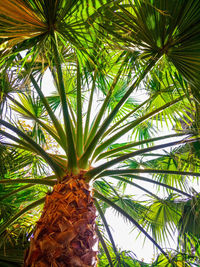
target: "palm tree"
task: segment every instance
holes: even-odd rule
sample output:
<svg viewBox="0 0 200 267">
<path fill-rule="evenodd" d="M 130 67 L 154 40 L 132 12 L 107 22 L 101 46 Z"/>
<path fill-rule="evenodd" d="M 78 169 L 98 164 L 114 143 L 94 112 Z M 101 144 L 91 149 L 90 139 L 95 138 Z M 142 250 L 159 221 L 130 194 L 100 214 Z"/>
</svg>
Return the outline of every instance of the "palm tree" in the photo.
<svg viewBox="0 0 200 267">
<path fill-rule="evenodd" d="M 159 242 L 166 238 L 169 231 L 178 227 L 178 222 L 184 219 L 182 212 L 185 201 L 195 197 L 187 183 L 189 177 L 199 177 L 198 155 L 192 154 L 188 165 L 185 159 L 187 151 L 184 147 L 198 141 L 198 129 L 188 114 L 194 114 L 197 108 L 200 58 L 200 4 L 198 0 L 164 1 L 137 0 L 133 1 L 85 0 L 66 1 L 38 0 L 6 0 L 1 4 L 0 11 L 1 64 L 0 127 L 2 156 L 1 177 L 0 184 L 5 186 L 1 192 L 2 206 L 6 212 L 2 217 L 0 232 L 6 241 L 9 236 L 9 231 L 32 211 L 34 222 L 39 207 L 44 203 L 43 209 L 33 233 L 29 231 L 30 247 L 26 252 L 23 266 L 97 266 L 97 252 L 95 246 L 99 239 L 106 254 L 109 266 L 123 266 L 123 256 L 118 252 L 106 219 L 105 211 L 110 206 L 128 220 L 155 245 L 162 255 L 171 264 L 178 265 L 180 258 L 163 250 Z M 142 203 L 130 196 L 126 195 L 124 190 L 128 184 L 150 195 L 149 203 Z M 51 74 L 56 92 L 50 96 L 44 93 L 42 85 L 43 77 L 46 70 Z M 163 188 L 165 196 L 159 196 L 142 185 L 137 181 L 143 181 Z M 176 125 L 176 132 L 165 135 L 158 133 L 161 124 Z M 102 233 L 102 224 L 105 229 L 115 254 L 111 254 L 109 245 Z M 183 129 L 179 119 L 185 120 L 188 125 L 187 129 Z M 136 90 L 143 93 L 143 99 L 137 100 Z M 175 146 L 175 151 L 167 152 L 164 149 Z M 177 146 L 184 151 L 181 155 L 177 151 Z M 13 206 L 9 205 L 8 199 L 12 199 Z M 9 219 L 9 210 L 12 215 Z"/>
</svg>

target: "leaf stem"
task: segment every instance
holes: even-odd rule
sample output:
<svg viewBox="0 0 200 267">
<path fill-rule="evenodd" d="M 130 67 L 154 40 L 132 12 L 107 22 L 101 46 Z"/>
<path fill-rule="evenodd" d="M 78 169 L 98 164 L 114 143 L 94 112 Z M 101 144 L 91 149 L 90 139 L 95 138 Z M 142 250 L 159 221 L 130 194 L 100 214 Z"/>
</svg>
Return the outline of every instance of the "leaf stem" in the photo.
<svg viewBox="0 0 200 267">
<path fill-rule="evenodd" d="M 85 123 L 84 138 L 84 144 L 88 136 L 88 132 L 89 128 L 90 118 L 92 106 L 94 93 L 96 80 L 97 76 L 97 70 L 95 69 L 93 80 L 90 96 L 87 110 L 86 122 Z"/>
<path fill-rule="evenodd" d="M 45 197 L 42 198 L 34 202 L 27 206 L 23 209 L 21 210 L 17 213 L 1 226 L 0 230 L 0 234 L 2 234 L 9 225 L 11 225 L 11 224 L 25 213 L 30 210 L 36 207 L 41 204 L 45 201 Z"/>
<path fill-rule="evenodd" d="M 77 156 L 80 157 L 83 151 L 83 137 L 82 120 L 82 111 L 81 94 L 81 78 L 80 65 L 77 58 L 77 117 L 76 140 L 76 146 Z"/>
<path fill-rule="evenodd" d="M 77 171 L 77 159 L 76 154 L 71 125 L 71 121 L 68 109 L 68 107 L 66 99 L 66 94 L 64 84 L 63 76 L 61 66 L 61 62 L 57 46 L 57 42 L 55 34 L 53 34 L 53 38 L 52 43 L 54 54 L 54 58 L 57 71 L 58 79 L 59 91 L 61 102 L 63 113 L 65 127 L 65 131 L 67 138 L 67 145 L 68 149 L 67 153 L 68 159 L 68 169 L 74 173 L 78 172 Z"/>
<path fill-rule="evenodd" d="M 163 254 L 166 258 L 170 261 L 170 260 L 167 254 L 159 245 L 145 230 L 138 222 L 125 211 L 122 209 L 117 205 L 107 198 L 101 194 L 96 190 L 94 190 L 94 196 L 103 201 L 116 210 L 130 221 L 148 238 Z"/>
<path fill-rule="evenodd" d="M 199 139 L 200 138 L 196 138 L 196 139 L 185 140 L 170 142 L 166 144 L 157 145 L 150 147 L 138 150 L 124 155 L 114 159 L 99 166 L 87 172 L 86 175 L 88 178 L 92 178 L 93 177 L 99 173 L 103 171 L 107 168 L 117 164 L 132 157 L 140 155 L 145 153 L 148 152 L 156 150 L 161 149 L 168 147 L 173 146 L 180 144 L 190 143 L 195 141 Z M 199 175 L 200 177 L 200 174 Z"/>
<path fill-rule="evenodd" d="M 101 137 L 109 126 L 112 121 L 119 110 L 124 103 L 133 91 L 140 83 L 142 80 L 156 63 L 161 56 L 161 54 L 159 54 L 153 58 L 149 61 L 149 63 L 143 72 L 128 90 L 115 107 L 105 120 L 100 128 L 97 132 L 92 140 L 88 146 L 88 147 L 82 156 L 79 162 L 81 166 L 86 166 L 87 164 L 87 162 L 96 146 L 96 145 Z"/>
</svg>

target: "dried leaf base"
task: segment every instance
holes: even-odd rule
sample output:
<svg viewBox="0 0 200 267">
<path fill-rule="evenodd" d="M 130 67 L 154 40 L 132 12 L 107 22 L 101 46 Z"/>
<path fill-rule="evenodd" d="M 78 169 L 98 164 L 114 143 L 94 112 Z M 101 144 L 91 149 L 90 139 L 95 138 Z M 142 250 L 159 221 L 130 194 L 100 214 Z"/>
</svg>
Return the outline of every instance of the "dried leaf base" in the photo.
<svg viewBox="0 0 200 267">
<path fill-rule="evenodd" d="M 30 247 L 25 256 L 24 267 L 92 267 L 96 266 L 97 258 L 97 252 L 92 249 L 97 242 L 97 238 L 95 232 L 95 225 L 96 211 L 88 184 L 81 178 L 74 177 L 54 186 L 53 192 L 47 195 L 46 198 L 43 212 L 41 217 L 37 223 L 37 227 L 34 233 L 34 237 L 31 238 Z"/>
</svg>

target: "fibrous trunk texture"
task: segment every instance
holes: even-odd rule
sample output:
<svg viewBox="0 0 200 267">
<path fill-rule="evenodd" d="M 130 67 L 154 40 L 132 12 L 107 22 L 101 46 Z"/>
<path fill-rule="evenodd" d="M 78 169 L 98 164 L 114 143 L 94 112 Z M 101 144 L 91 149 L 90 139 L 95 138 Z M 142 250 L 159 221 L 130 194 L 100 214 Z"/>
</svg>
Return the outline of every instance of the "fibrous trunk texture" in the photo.
<svg viewBox="0 0 200 267">
<path fill-rule="evenodd" d="M 33 238 L 31 238 L 30 247 L 25 256 L 24 267 L 92 267 L 96 266 L 97 257 L 97 253 L 94 249 L 94 246 L 97 242 L 97 238 L 95 232 L 95 225 L 96 211 L 88 184 L 84 180 L 80 174 L 79 176 L 67 178 L 64 182 L 56 184 L 53 189 L 53 192 L 47 195 L 42 215 L 38 222 Z"/>
</svg>

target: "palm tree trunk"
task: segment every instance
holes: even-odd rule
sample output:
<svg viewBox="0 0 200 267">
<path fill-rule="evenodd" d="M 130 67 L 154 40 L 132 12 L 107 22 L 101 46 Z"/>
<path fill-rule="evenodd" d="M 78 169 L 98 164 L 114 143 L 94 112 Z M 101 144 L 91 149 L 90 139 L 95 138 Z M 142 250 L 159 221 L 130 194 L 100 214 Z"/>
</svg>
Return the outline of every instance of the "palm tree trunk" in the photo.
<svg viewBox="0 0 200 267">
<path fill-rule="evenodd" d="M 97 242 L 97 237 L 95 231 L 95 225 L 96 211 L 93 199 L 89 190 L 89 185 L 83 180 L 83 174 L 78 174 L 80 175 L 68 177 L 61 183 L 56 184 L 53 189 L 53 192 L 48 194 L 46 197 L 44 208 L 41 217 L 37 223 L 37 226 L 32 239 L 31 237 L 30 247 L 26 253 L 24 261 L 24 267 L 92 267 L 96 266 L 97 260 L 97 253 L 94 249 L 94 246 Z"/>
</svg>

